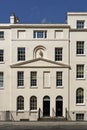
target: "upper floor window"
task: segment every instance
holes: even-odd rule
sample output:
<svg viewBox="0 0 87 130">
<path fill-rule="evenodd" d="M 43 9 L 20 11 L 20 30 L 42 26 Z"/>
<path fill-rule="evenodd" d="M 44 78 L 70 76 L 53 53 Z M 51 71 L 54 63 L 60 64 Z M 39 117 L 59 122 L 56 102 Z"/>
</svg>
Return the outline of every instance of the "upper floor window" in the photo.
<svg viewBox="0 0 87 130">
<path fill-rule="evenodd" d="M 3 62 L 4 60 L 4 50 L 0 50 L 0 62 Z"/>
<path fill-rule="evenodd" d="M 76 77 L 79 78 L 84 78 L 84 65 L 82 64 L 80 64 L 76 66 Z"/>
<path fill-rule="evenodd" d="M 4 76 L 3 72 L 0 72 L 0 88 L 3 87 L 3 76 Z"/>
<path fill-rule="evenodd" d="M 76 46 L 76 54 L 82 55 L 83 53 L 84 55 L 84 41 L 77 41 Z"/>
<path fill-rule="evenodd" d="M 3 39 L 4 37 L 4 32 L 2 31 L 0 31 L 0 39 Z"/>
<path fill-rule="evenodd" d="M 25 48 L 23 46 L 22 48 L 18 48 L 18 61 L 24 61 L 25 59 Z"/>
<path fill-rule="evenodd" d="M 31 80 L 30 85 L 33 86 L 37 86 L 37 72 L 32 72 L 30 73 L 31 75 L 30 74 Z"/>
<path fill-rule="evenodd" d="M 34 31 L 33 37 L 36 38 L 47 38 L 47 31 Z"/>
<path fill-rule="evenodd" d="M 62 48 L 55 48 L 55 61 L 62 61 Z"/>
<path fill-rule="evenodd" d="M 83 29 L 84 27 L 84 21 L 80 20 L 78 21 L 77 22 L 77 29 Z"/>
<path fill-rule="evenodd" d="M 62 72 L 56 72 L 56 86 L 62 86 Z"/>
<path fill-rule="evenodd" d="M 23 71 L 19 71 L 17 74 L 17 85 L 20 86 L 24 86 L 24 72 Z"/>
</svg>

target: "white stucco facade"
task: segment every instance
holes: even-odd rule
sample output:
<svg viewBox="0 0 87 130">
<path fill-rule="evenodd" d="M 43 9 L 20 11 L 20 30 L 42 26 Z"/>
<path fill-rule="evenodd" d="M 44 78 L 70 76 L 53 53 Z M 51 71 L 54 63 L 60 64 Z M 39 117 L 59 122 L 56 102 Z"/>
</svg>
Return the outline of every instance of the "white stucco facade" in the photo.
<svg viewBox="0 0 87 130">
<path fill-rule="evenodd" d="M 70 120 L 87 120 L 87 93 L 86 95 L 87 88 L 86 84 L 87 80 L 87 74 L 86 70 L 87 66 L 87 60 L 86 62 L 87 54 L 86 50 L 87 46 L 86 44 L 87 42 L 87 13 L 71 13 L 67 13 L 67 24 L 22 24 L 16 23 L 14 13 L 10 18 L 10 24 L 0 24 L 0 36 L 1 34 L 0 41 L 0 56 L 2 59 L 0 62 L 0 116 L 0 120 L 37 120 L 44 117 L 55 118 L 64 118 Z M 82 54 L 77 54 L 76 51 L 77 47 L 76 43 L 78 42 L 84 43 L 84 47 L 79 49 L 82 50 Z M 76 77 L 77 71 L 76 65 L 82 65 L 83 69 L 79 74 L 84 74 L 79 78 Z M 78 20 L 82 24 L 85 26 L 79 29 L 76 25 Z M 83 89 L 82 95 L 76 95 L 76 93 L 79 88 Z M 33 95 L 34 99 L 32 101 L 31 98 Z M 21 72 L 21 76 L 17 74 Z M 32 72 L 34 72 L 34 76 L 32 76 Z M 19 48 L 21 51 L 17 52 Z M 3 55 L 1 53 L 3 49 Z"/>
</svg>

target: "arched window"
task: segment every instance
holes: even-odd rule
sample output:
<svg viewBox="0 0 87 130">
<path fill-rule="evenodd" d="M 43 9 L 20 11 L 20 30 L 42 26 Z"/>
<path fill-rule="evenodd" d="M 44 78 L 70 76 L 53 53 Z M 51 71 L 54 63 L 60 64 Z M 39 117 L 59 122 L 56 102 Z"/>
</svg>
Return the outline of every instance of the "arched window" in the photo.
<svg viewBox="0 0 87 130">
<path fill-rule="evenodd" d="M 17 110 L 24 110 L 24 97 L 22 96 L 18 96 L 17 99 Z"/>
<path fill-rule="evenodd" d="M 83 103 L 84 101 L 84 90 L 82 88 L 78 88 L 76 91 L 76 103 Z"/>
<path fill-rule="evenodd" d="M 37 110 L 37 97 L 33 96 L 30 98 L 30 110 Z"/>
</svg>

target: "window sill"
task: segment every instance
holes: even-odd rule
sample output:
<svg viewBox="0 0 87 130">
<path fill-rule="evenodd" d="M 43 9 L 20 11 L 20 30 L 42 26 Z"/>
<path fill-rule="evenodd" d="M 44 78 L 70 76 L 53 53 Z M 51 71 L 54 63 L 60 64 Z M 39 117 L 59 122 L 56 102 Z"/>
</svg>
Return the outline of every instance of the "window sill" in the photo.
<svg viewBox="0 0 87 130">
<path fill-rule="evenodd" d="M 65 87 L 63 86 L 56 86 L 57 89 L 63 89 Z"/>
<path fill-rule="evenodd" d="M 0 64 L 5 64 L 5 62 L 1 61 L 0 60 Z"/>
<path fill-rule="evenodd" d="M 77 102 L 76 106 L 85 106 L 85 103 L 80 103 L 82 104 L 78 103 Z"/>
<path fill-rule="evenodd" d="M 62 62 L 64 60 L 55 60 L 55 62 Z"/>
<path fill-rule="evenodd" d="M 84 78 L 76 78 L 76 80 L 87 80 Z"/>
<path fill-rule="evenodd" d="M 30 89 L 38 89 L 38 87 L 36 86 L 31 86 Z"/>
<path fill-rule="evenodd" d="M 39 39 L 41 40 L 44 39 L 48 39 L 44 37 L 40 38 L 36 37 L 32 39 L 37 39 L 35 40 Z"/>
<path fill-rule="evenodd" d="M 17 113 L 24 113 L 24 110 L 17 110 Z"/>
<path fill-rule="evenodd" d="M 0 38 L 0 40 L 6 40 L 4 38 Z"/>
<path fill-rule="evenodd" d="M 30 110 L 30 113 L 37 113 L 39 111 L 35 110 Z"/>
<path fill-rule="evenodd" d="M 84 54 L 76 54 L 76 56 L 87 56 Z"/>
<path fill-rule="evenodd" d="M 20 89 L 24 89 L 26 87 L 22 86 L 19 86 L 16 88 Z"/>
<path fill-rule="evenodd" d="M 4 87 L 0 87 L 0 90 L 4 90 Z"/>
<path fill-rule="evenodd" d="M 43 87 L 43 89 L 50 89 L 52 87 Z"/>
</svg>

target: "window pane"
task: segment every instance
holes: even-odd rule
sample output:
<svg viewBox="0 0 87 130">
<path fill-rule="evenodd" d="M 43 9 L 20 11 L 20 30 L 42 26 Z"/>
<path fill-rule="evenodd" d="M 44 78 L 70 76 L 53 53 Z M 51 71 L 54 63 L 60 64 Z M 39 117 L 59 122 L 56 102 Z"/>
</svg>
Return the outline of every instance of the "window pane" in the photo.
<svg viewBox="0 0 87 130">
<path fill-rule="evenodd" d="M 37 98 L 34 96 L 33 95 L 30 99 L 30 110 L 36 110 L 37 108 Z"/>
<path fill-rule="evenodd" d="M 18 61 L 24 61 L 25 59 L 25 48 L 18 48 Z"/>
<path fill-rule="evenodd" d="M 62 86 L 62 72 L 57 72 L 56 75 L 56 86 Z"/>
<path fill-rule="evenodd" d="M 24 97 L 20 96 L 17 98 L 17 110 L 24 110 Z"/>
<path fill-rule="evenodd" d="M 19 72 L 17 73 L 18 75 L 17 77 L 18 81 L 18 86 L 24 86 L 24 72 Z"/>
<path fill-rule="evenodd" d="M 37 72 L 31 72 L 31 77 L 30 75 L 31 79 L 31 86 L 37 86 Z"/>
<path fill-rule="evenodd" d="M 1 62 L 4 61 L 4 50 L 0 50 L 0 60 Z"/>
<path fill-rule="evenodd" d="M 77 21 L 77 29 L 83 29 L 84 27 L 84 21 Z"/>
<path fill-rule="evenodd" d="M 78 88 L 80 89 L 77 89 L 76 94 L 76 103 L 83 103 L 84 101 L 84 90 L 82 88 Z"/>
<path fill-rule="evenodd" d="M 84 120 L 84 113 L 80 113 L 76 114 L 76 119 L 77 121 Z"/>
<path fill-rule="evenodd" d="M 84 54 L 84 42 L 82 41 L 78 41 L 76 47 L 76 54 Z"/>
<path fill-rule="evenodd" d="M 55 48 L 55 61 L 62 61 L 62 48 Z"/>
<path fill-rule="evenodd" d="M 0 72 L 0 87 L 3 87 L 3 72 Z"/>
<path fill-rule="evenodd" d="M 77 65 L 77 70 L 76 68 L 77 73 L 76 77 L 79 78 L 84 78 L 84 65 Z"/>
<path fill-rule="evenodd" d="M 36 38 L 46 38 L 47 36 L 47 32 L 45 31 L 34 31 L 34 33 L 33 37 Z"/>
<path fill-rule="evenodd" d="M 0 38 L 4 38 L 4 32 L 2 31 L 0 31 Z"/>
</svg>

